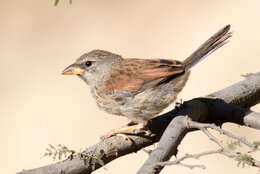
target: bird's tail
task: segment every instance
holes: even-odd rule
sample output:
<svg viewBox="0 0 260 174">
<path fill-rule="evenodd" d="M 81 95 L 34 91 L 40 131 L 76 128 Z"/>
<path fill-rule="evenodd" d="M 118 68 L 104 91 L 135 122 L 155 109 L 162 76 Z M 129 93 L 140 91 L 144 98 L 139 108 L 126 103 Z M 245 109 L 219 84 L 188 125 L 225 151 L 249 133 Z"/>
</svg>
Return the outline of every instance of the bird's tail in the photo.
<svg viewBox="0 0 260 174">
<path fill-rule="evenodd" d="M 227 43 L 229 38 L 232 36 L 232 32 L 229 32 L 230 28 L 230 25 L 226 25 L 225 27 L 220 30 L 216 33 L 210 38 L 205 42 L 194 52 L 187 58 L 183 61 L 183 63 L 185 66 L 185 70 L 189 70 L 190 69 L 199 62 L 205 58 L 213 52 Z"/>
</svg>

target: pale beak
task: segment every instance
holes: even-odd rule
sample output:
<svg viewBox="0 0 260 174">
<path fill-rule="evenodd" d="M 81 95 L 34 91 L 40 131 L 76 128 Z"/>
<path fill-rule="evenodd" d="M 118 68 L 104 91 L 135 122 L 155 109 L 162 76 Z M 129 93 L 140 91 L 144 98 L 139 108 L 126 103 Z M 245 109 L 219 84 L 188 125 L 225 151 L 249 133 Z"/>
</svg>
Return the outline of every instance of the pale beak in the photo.
<svg viewBox="0 0 260 174">
<path fill-rule="evenodd" d="M 82 75 L 84 73 L 84 69 L 81 68 L 77 65 L 73 64 L 69 66 L 63 70 L 62 75 Z"/>
</svg>

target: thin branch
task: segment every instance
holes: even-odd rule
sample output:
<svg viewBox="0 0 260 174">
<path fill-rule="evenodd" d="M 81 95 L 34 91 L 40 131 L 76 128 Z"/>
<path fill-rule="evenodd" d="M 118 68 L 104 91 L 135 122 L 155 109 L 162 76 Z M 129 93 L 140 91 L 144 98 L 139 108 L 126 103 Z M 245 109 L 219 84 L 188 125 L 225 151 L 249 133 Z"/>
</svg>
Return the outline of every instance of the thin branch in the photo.
<svg viewBox="0 0 260 174">
<path fill-rule="evenodd" d="M 221 134 L 225 135 L 238 141 L 244 144 L 250 148 L 253 149 L 255 149 L 255 145 L 254 145 L 246 140 L 245 137 L 243 137 L 237 136 L 226 130 L 222 129 L 214 124 L 210 124 L 200 123 L 189 120 L 187 120 L 187 124 L 188 124 L 190 128 L 196 128 L 202 130 L 210 139 L 223 148 L 219 143 L 220 143 L 218 139 L 208 132 L 207 128 L 210 128 L 220 133 Z"/>
<path fill-rule="evenodd" d="M 223 149 L 225 148 L 222 142 L 215 137 L 205 128 L 201 128 L 201 130 L 210 140 L 214 142 L 220 147 Z"/>
<path fill-rule="evenodd" d="M 194 165 L 190 164 L 178 163 L 179 164 L 175 164 L 177 165 L 189 168 L 190 169 L 198 168 L 205 169 L 206 169 L 206 166 L 204 165 Z"/>
<path fill-rule="evenodd" d="M 180 163 L 186 159 L 192 158 L 195 159 L 199 159 L 200 157 L 209 155 L 216 154 L 223 152 L 223 149 L 221 148 L 217 150 L 215 150 L 207 151 L 195 154 L 186 154 L 183 156 L 172 161 L 160 162 L 154 165 L 164 166 L 175 165 L 176 165 Z M 201 166 L 205 166 L 203 165 L 198 165 Z"/>
</svg>

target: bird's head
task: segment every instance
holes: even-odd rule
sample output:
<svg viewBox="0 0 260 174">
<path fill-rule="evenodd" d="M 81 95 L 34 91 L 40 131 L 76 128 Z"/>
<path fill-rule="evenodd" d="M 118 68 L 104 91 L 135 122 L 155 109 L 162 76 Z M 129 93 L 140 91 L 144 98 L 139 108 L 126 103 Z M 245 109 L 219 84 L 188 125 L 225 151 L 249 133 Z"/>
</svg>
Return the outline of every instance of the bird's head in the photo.
<svg viewBox="0 0 260 174">
<path fill-rule="evenodd" d="M 105 77 L 109 72 L 112 66 L 116 64 L 121 60 L 122 60 L 122 57 L 116 54 L 107 51 L 101 50 L 93 50 L 93 51 L 86 53 L 81 56 L 72 64 L 63 70 L 62 74 L 65 75 L 77 75 L 82 79 L 89 85 L 94 84 L 98 81 Z"/>
</svg>

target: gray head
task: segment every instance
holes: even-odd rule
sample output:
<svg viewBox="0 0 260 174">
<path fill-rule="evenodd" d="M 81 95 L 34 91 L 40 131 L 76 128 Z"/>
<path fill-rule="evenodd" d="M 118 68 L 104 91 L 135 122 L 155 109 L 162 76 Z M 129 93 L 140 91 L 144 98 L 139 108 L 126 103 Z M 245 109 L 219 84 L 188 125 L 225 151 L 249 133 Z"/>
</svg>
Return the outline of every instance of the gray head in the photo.
<svg viewBox="0 0 260 174">
<path fill-rule="evenodd" d="M 93 50 L 93 51 L 86 53 L 81 56 L 72 64 L 65 69 L 62 73 L 64 75 L 77 75 L 86 82 L 90 85 L 94 84 L 96 81 L 101 80 L 105 76 L 112 65 L 117 63 L 118 62 L 123 59 L 121 56 L 107 51 L 101 50 Z"/>
</svg>

